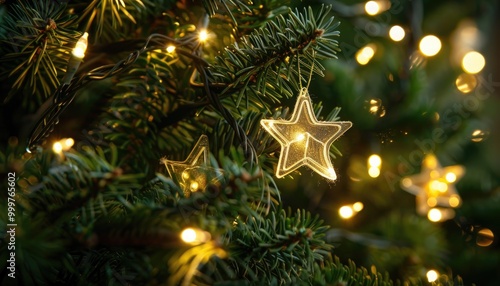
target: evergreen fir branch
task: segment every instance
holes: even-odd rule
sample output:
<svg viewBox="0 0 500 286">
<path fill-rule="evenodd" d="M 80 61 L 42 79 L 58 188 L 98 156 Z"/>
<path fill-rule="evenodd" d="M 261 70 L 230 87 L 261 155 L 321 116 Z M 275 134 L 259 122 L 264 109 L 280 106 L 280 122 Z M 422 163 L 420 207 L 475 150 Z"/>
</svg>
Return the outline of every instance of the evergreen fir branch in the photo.
<svg viewBox="0 0 500 286">
<path fill-rule="evenodd" d="M 24 92 L 31 97 L 22 99 L 30 108 L 37 106 L 51 94 L 59 84 L 59 75 L 65 71 L 67 61 L 71 50 L 81 33 L 75 31 L 76 26 L 75 17 L 65 13 L 65 5 L 59 5 L 52 1 L 43 4 L 38 1 L 19 1 L 10 5 L 3 23 L 6 33 L 0 41 L 3 42 L 1 50 L 3 55 L 0 60 L 3 65 L 0 77 L 11 81 L 11 90 L 5 96 L 3 100 L 5 102 L 19 92 Z"/>
<path fill-rule="evenodd" d="M 250 11 L 250 10 L 246 3 L 240 0 L 203 0 L 203 5 L 205 8 L 208 14 L 211 16 L 215 15 L 219 9 L 219 5 L 221 5 L 225 8 L 226 12 L 227 10 L 230 14 L 231 12 L 230 6 L 234 6 L 237 9 L 243 12 L 245 12 Z M 232 15 L 230 16 L 234 19 Z"/>
<path fill-rule="evenodd" d="M 231 48 L 227 48 L 222 56 L 216 58 L 216 62 L 210 68 L 213 78 L 212 82 L 219 82 L 228 84 L 219 94 L 223 95 L 227 92 L 237 94 L 237 98 L 233 99 L 236 108 L 245 96 L 245 102 L 249 101 L 249 95 L 255 95 L 254 104 L 262 108 L 262 102 L 277 101 L 284 96 L 288 97 L 292 96 L 292 92 L 299 89 L 299 81 L 291 74 L 299 64 L 302 71 L 309 71 L 314 67 L 314 72 L 322 76 L 323 67 L 316 59 L 335 58 L 335 54 L 338 50 L 338 43 L 333 37 L 338 36 L 339 32 L 334 29 L 339 25 L 333 23 L 333 18 L 327 18 L 329 8 L 323 7 L 316 17 L 311 8 L 301 13 L 297 11 L 289 13 L 289 17 L 278 16 L 276 21 L 267 23 L 265 27 L 256 31 L 243 39 L 241 43 L 234 44 Z M 303 82 L 307 72 L 298 79 Z"/>
<path fill-rule="evenodd" d="M 297 284 L 305 284 L 310 283 L 309 279 L 314 276 L 315 264 L 320 264 L 330 259 L 331 246 L 325 243 L 323 239 L 327 227 L 323 226 L 321 221 L 317 218 L 304 211 L 298 211 L 293 215 L 282 210 L 276 213 L 272 212 L 266 217 L 253 217 L 246 220 L 237 220 L 235 227 L 228 239 L 228 246 L 230 250 L 230 259 L 237 277 L 244 277 L 252 281 L 260 281 L 260 283 L 271 284 L 276 279 L 280 285 Z M 302 271 L 309 273 L 308 280 L 303 281 Z"/>
<path fill-rule="evenodd" d="M 23 173 L 25 178 L 35 177 L 29 182 L 22 182 L 21 186 L 25 188 L 26 195 L 19 199 L 25 208 L 34 213 L 46 213 L 48 220 L 62 217 L 67 214 L 73 214 L 81 208 L 88 208 L 90 220 L 102 213 L 106 213 L 106 208 L 101 204 L 109 199 L 130 195 L 131 190 L 139 188 L 143 175 L 124 175 L 122 169 L 117 167 L 118 161 L 110 161 L 105 157 L 109 156 L 98 149 L 97 153 L 87 148 L 81 154 L 68 152 L 64 154 L 66 159 L 61 163 L 59 158 L 50 151 L 41 153 L 28 162 Z M 112 147 L 111 153 L 116 152 L 116 148 Z"/>
<path fill-rule="evenodd" d="M 147 10 L 144 2 L 148 3 L 150 1 L 144 0 L 145 1 L 119 0 L 93 0 L 92 2 L 88 3 L 80 18 L 80 21 L 88 20 L 87 27 L 92 27 L 95 29 L 92 34 L 99 38 L 109 39 L 116 39 L 116 36 L 125 36 L 126 34 L 117 34 L 116 31 L 121 30 L 125 32 L 123 28 L 127 27 L 123 23 L 137 24 L 136 17 Z M 95 25 L 92 23 L 95 18 Z M 114 34 L 110 32 L 114 30 Z"/>
</svg>

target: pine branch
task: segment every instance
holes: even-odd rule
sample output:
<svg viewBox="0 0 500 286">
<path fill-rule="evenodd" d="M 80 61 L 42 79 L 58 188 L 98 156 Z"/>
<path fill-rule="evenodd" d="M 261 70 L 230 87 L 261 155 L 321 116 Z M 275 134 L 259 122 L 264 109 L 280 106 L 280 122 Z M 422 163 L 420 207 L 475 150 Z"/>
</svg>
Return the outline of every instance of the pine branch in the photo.
<svg viewBox="0 0 500 286">
<path fill-rule="evenodd" d="M 31 97 L 22 99 L 24 103 L 31 108 L 37 106 L 51 94 L 59 85 L 59 75 L 64 72 L 70 51 L 81 34 L 75 31 L 76 24 L 74 15 L 65 14 L 65 5 L 59 5 L 52 1 L 44 3 L 31 1 L 19 1 L 10 5 L 8 12 L 2 22 L 7 33 L 0 40 L 3 44 L 1 50 L 3 54 L 0 60 L 3 66 L 0 76 L 3 80 L 8 79 L 12 82 L 10 91 L 3 99 L 4 103 L 20 92 L 24 92 Z"/>
<path fill-rule="evenodd" d="M 335 54 L 338 50 L 338 42 L 332 38 L 340 34 L 334 29 L 339 25 L 333 23 L 333 18 L 327 18 L 329 7 L 323 7 L 316 16 L 310 8 L 302 13 L 297 12 L 290 12 L 287 19 L 280 15 L 276 21 L 267 23 L 265 27 L 257 30 L 247 37 L 243 38 L 242 42 L 226 49 L 224 55 L 216 58 L 216 62 L 210 68 L 212 78 L 211 82 L 226 84 L 219 94 L 223 97 L 226 93 L 237 94 L 237 98 L 231 98 L 236 109 L 244 98 L 248 108 L 248 103 L 251 95 L 256 96 L 253 100 L 254 106 L 261 109 L 264 102 L 277 101 L 284 96 L 288 97 L 292 96 L 294 91 L 299 90 L 299 82 L 292 73 L 296 73 L 298 64 L 306 74 L 301 74 L 299 80 L 303 82 L 312 68 L 316 74 L 322 75 L 323 66 L 316 59 L 336 58 Z M 225 104 L 231 104 L 231 101 L 226 100 Z"/>
</svg>

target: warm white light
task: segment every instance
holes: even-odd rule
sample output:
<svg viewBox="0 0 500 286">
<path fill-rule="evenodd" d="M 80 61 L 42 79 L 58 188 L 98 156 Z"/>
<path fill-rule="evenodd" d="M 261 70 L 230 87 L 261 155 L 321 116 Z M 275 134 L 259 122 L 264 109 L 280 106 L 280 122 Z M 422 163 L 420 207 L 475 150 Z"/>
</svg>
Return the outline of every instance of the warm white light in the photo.
<svg viewBox="0 0 500 286">
<path fill-rule="evenodd" d="M 167 52 L 169 53 L 173 53 L 175 51 L 176 47 L 172 45 L 169 45 L 166 49 Z"/>
<path fill-rule="evenodd" d="M 434 270 L 429 270 L 426 275 L 428 280 L 428 282 L 432 283 L 433 282 L 437 280 L 438 278 L 438 273 Z"/>
<path fill-rule="evenodd" d="M 476 51 L 472 51 L 470 52 L 469 52 L 463 57 L 462 62 L 462 67 L 464 71 L 470 74 L 474 74 L 478 73 L 484 68 L 485 64 L 485 60 L 484 56 L 480 53 Z"/>
<path fill-rule="evenodd" d="M 377 167 L 370 167 L 368 171 L 369 176 L 373 178 L 377 178 L 380 174 L 380 169 Z"/>
<path fill-rule="evenodd" d="M 186 228 L 181 232 L 180 237 L 185 243 L 194 244 L 198 244 L 203 243 L 208 241 L 212 238 L 211 237 L 210 233 L 204 231 L 199 229 L 190 228 Z"/>
<path fill-rule="evenodd" d="M 371 44 L 368 45 L 360 49 L 356 54 L 356 59 L 359 64 L 364 65 L 369 64 L 367 63 L 371 60 L 375 53 L 376 49 L 375 45 Z"/>
<path fill-rule="evenodd" d="M 205 42 L 208 38 L 208 33 L 207 31 L 203 29 L 203 30 L 200 31 L 198 35 L 199 41 L 201 42 Z"/>
<path fill-rule="evenodd" d="M 194 191 L 198 190 L 199 186 L 198 182 L 194 181 L 196 182 L 192 182 L 190 185 L 190 189 L 193 191 Z"/>
<path fill-rule="evenodd" d="M 328 168 L 328 173 L 332 176 L 336 176 L 335 170 L 332 168 Z"/>
<path fill-rule="evenodd" d="M 381 158 L 380 156 L 376 154 L 372 154 L 368 159 L 368 162 L 370 166 L 375 167 L 380 167 L 382 162 Z"/>
<path fill-rule="evenodd" d="M 389 31 L 389 35 L 392 40 L 397 42 L 402 40 L 405 36 L 405 32 L 403 28 L 402 27 L 398 25 L 394 25 Z"/>
<path fill-rule="evenodd" d="M 67 150 L 73 146 L 74 144 L 74 139 L 70 138 L 65 139 L 63 142 L 65 151 L 66 150 Z"/>
<path fill-rule="evenodd" d="M 442 212 L 438 209 L 434 208 L 430 210 L 429 209 L 428 215 L 428 219 L 433 222 L 436 222 L 441 221 L 441 220 L 443 216 Z"/>
<path fill-rule="evenodd" d="M 452 172 L 448 172 L 445 176 L 447 182 L 448 181 L 450 183 L 451 183 L 455 182 L 457 178 L 456 176 L 457 175 Z"/>
<path fill-rule="evenodd" d="M 430 182 L 429 186 L 431 191 L 436 192 L 436 191 L 439 192 L 443 193 L 447 191 L 448 189 L 448 185 L 445 183 L 438 180 L 434 180 Z"/>
<path fill-rule="evenodd" d="M 82 37 L 78 40 L 73 50 L 72 51 L 73 56 L 82 59 L 85 57 L 85 53 L 87 48 L 88 40 L 88 34 L 89 33 L 85 32 Z"/>
<path fill-rule="evenodd" d="M 186 228 L 188 229 L 184 229 L 181 233 L 181 238 L 184 242 L 188 243 L 192 243 L 196 241 L 197 239 L 197 234 L 195 230 L 191 228 Z"/>
<path fill-rule="evenodd" d="M 458 207 L 460 204 L 460 198 L 456 195 L 449 197 L 449 205 L 452 207 Z"/>
<path fill-rule="evenodd" d="M 423 55 L 430 57 L 435 55 L 440 51 L 441 47 L 441 43 L 440 39 L 433 35 L 429 35 L 422 38 L 419 45 L 419 48 Z"/>
<path fill-rule="evenodd" d="M 357 203 L 354 203 L 352 207 L 355 212 L 360 212 L 364 207 L 363 203 L 359 202 L 355 202 Z"/>
<path fill-rule="evenodd" d="M 437 199 L 435 197 L 431 197 L 427 199 L 427 202 L 428 206 L 433 207 L 435 207 L 437 204 Z"/>
<path fill-rule="evenodd" d="M 381 9 L 380 4 L 375 1 L 368 1 L 365 5 L 365 10 L 368 15 L 375 15 L 379 13 Z"/>
<path fill-rule="evenodd" d="M 296 139 L 297 141 L 301 141 L 305 139 L 305 137 L 304 133 L 301 133 L 297 135 Z"/>
<path fill-rule="evenodd" d="M 344 219 L 348 219 L 352 217 L 354 214 L 354 212 L 351 206 L 341 206 L 343 207 L 339 208 L 339 213 L 340 217 Z"/>
<path fill-rule="evenodd" d="M 59 141 L 54 143 L 52 148 L 55 153 L 60 154 L 62 153 L 63 147 L 62 145 Z"/>
</svg>

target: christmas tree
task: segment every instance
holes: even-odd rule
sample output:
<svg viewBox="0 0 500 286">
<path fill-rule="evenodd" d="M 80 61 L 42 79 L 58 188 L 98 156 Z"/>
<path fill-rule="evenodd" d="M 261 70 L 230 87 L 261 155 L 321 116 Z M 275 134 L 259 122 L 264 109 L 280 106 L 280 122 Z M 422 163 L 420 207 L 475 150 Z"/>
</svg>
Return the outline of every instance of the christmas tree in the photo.
<svg viewBox="0 0 500 286">
<path fill-rule="evenodd" d="M 497 235 L 500 231 L 500 167 L 498 161 L 498 79 L 493 55 L 498 45 L 494 32 L 500 6 L 489 1 L 321 1 L 239 0 L 174 1 L 170 0 L 82 0 L 66 1 L 0 0 L 1 150 L 0 170 L 2 174 L 0 260 L 2 285 L 421 285 L 495 285 L 499 279 L 500 252 Z"/>
</svg>

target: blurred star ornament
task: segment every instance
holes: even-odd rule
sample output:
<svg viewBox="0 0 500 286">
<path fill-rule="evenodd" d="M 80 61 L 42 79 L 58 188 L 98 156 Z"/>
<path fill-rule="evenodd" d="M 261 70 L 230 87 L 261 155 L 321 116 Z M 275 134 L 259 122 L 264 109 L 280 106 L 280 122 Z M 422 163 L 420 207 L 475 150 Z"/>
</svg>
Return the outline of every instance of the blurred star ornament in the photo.
<svg viewBox="0 0 500 286">
<path fill-rule="evenodd" d="M 277 179 L 283 177 L 302 166 L 306 166 L 326 178 L 334 181 L 337 177 L 330 159 L 329 151 L 331 144 L 353 125 L 348 121 L 329 122 L 323 121 L 318 121 L 315 116 L 310 98 L 306 88 L 302 88 L 297 100 L 294 111 L 290 120 L 277 120 L 265 119 L 261 120 L 261 124 L 281 145 L 281 150 L 276 175 Z"/>
<path fill-rule="evenodd" d="M 209 151 L 208 137 L 206 135 L 202 135 L 197 142 L 188 156 L 185 161 L 172 161 L 162 157 L 161 161 L 165 166 L 171 178 L 175 178 L 183 190 L 186 197 L 190 196 L 192 192 L 203 191 L 210 183 L 215 184 L 221 182 L 223 175 L 221 169 L 217 169 L 210 166 L 208 161 Z"/>
<path fill-rule="evenodd" d="M 459 165 L 450 166 L 442 168 L 434 155 L 427 155 L 422 162 L 422 166 L 421 173 L 403 178 L 401 181 L 401 187 L 406 191 L 416 196 L 417 208 L 417 214 L 430 216 L 430 211 L 437 212 L 434 210 L 439 210 L 443 216 L 441 220 L 452 218 L 454 213 L 451 209 L 458 207 L 461 203 L 461 199 L 456 190 L 455 183 L 464 175 L 465 171 L 464 167 Z"/>
</svg>

